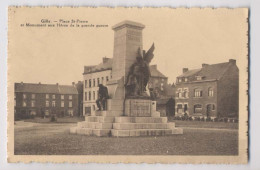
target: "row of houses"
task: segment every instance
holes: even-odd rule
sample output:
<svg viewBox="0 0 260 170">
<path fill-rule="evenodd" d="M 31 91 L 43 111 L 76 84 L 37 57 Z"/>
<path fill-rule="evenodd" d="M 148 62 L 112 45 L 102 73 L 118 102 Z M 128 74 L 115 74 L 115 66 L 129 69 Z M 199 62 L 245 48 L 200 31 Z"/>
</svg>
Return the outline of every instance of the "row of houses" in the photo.
<svg viewBox="0 0 260 170">
<path fill-rule="evenodd" d="M 187 115 L 195 117 L 199 116 L 206 117 L 238 117 L 238 89 L 239 71 L 236 65 L 236 61 L 231 58 L 228 62 L 209 65 L 203 63 L 201 68 L 189 70 L 188 68 L 183 68 L 183 73 L 176 78 L 176 84 L 168 84 L 168 78 L 158 70 L 156 65 L 150 65 L 151 77 L 149 84 L 149 88 L 153 89 L 157 103 L 157 110 L 161 112 L 161 116 L 178 116 Z M 80 116 L 89 115 L 97 109 L 96 102 L 98 95 L 98 84 L 106 84 L 112 77 L 112 67 L 113 59 L 105 57 L 100 64 L 93 66 L 84 66 L 83 81 L 69 85 L 49 84 L 15 83 L 15 114 L 17 118 L 27 118 L 31 116 L 46 116 L 53 114 L 60 116 Z"/>
<path fill-rule="evenodd" d="M 30 83 L 26 83 L 20 82 L 22 83 L 15 83 L 14 103 L 15 119 L 22 119 L 29 118 L 33 116 L 38 116 L 40 117 L 49 116 L 52 114 L 59 116 L 74 116 L 79 115 L 80 110 L 79 106 L 80 96 L 78 91 L 80 90 L 80 82 L 76 84 L 74 83 L 71 85 L 48 84 L 42 84 L 40 83 L 36 84 Z"/>
</svg>

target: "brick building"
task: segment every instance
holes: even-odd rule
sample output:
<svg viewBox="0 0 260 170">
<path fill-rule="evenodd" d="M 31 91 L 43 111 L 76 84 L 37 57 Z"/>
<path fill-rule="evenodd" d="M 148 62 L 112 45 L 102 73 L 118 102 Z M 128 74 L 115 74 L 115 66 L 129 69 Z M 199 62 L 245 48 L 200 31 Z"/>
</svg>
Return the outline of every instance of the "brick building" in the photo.
<svg viewBox="0 0 260 170">
<path fill-rule="evenodd" d="M 96 105 L 96 101 L 98 97 L 98 84 L 102 84 L 106 86 L 107 81 L 109 81 L 112 77 L 112 69 L 113 59 L 104 57 L 102 63 L 99 64 L 95 66 L 85 66 L 84 69 L 83 77 L 84 81 L 83 110 L 83 115 L 89 115 L 92 113 L 91 112 L 95 111 L 97 107 Z M 154 89 L 159 99 L 160 97 L 167 94 L 166 90 L 169 90 L 168 85 L 168 78 L 165 76 L 158 70 L 156 65 L 151 65 L 150 68 L 151 74 L 151 78 L 149 83 L 149 87 Z"/>
<path fill-rule="evenodd" d="M 26 83 L 20 82 L 22 83 L 15 83 L 15 97 L 14 101 L 15 105 L 15 118 L 18 119 L 29 118 L 32 116 L 48 116 L 52 114 L 56 114 L 58 116 L 78 116 L 78 92 L 75 84 L 71 85 L 47 84 L 43 84 L 39 83 L 39 84 Z"/>
<path fill-rule="evenodd" d="M 202 64 L 202 68 L 198 69 L 188 70 L 188 68 L 183 68 L 183 74 L 177 77 L 176 82 L 175 111 L 175 115 L 183 115 L 186 113 L 191 116 L 196 117 L 234 117 L 238 117 L 239 76 L 239 71 L 236 65 L 236 60 L 230 59 L 229 62 L 209 65 L 210 64 Z"/>
</svg>

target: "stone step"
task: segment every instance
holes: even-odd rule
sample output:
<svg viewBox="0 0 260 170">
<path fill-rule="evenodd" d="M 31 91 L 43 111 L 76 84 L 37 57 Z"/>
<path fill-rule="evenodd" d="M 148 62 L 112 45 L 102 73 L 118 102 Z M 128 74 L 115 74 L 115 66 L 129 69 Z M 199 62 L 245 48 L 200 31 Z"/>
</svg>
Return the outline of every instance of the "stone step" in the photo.
<svg viewBox="0 0 260 170">
<path fill-rule="evenodd" d="M 112 129 L 113 125 L 113 123 L 107 123 L 93 122 L 89 122 L 83 121 L 85 122 L 78 122 L 78 127 L 80 128 L 84 128 L 99 129 Z"/>
<path fill-rule="evenodd" d="M 115 117 L 115 123 L 167 123 L 167 117 Z"/>
<path fill-rule="evenodd" d="M 111 134 L 111 130 L 109 129 L 97 129 L 85 128 L 74 127 L 70 128 L 70 133 L 75 134 L 85 135 L 92 136 L 90 135 L 99 136 L 110 136 Z"/>
<path fill-rule="evenodd" d="M 112 136 L 119 137 L 142 136 L 162 136 L 176 134 L 183 134 L 183 133 L 182 129 L 176 128 L 174 129 L 143 129 L 127 130 L 120 130 L 112 129 L 111 132 Z"/>
<path fill-rule="evenodd" d="M 173 123 L 113 123 L 113 129 L 124 130 L 141 129 L 171 129 L 175 128 L 175 124 Z"/>
<path fill-rule="evenodd" d="M 105 116 L 107 117 L 103 116 L 85 116 L 85 121 L 88 122 L 93 122 L 108 123 L 113 123 L 115 118 L 116 117 L 111 116 L 113 117 L 109 117 Z"/>
<path fill-rule="evenodd" d="M 101 116 L 110 117 L 121 116 L 122 115 L 122 111 L 112 111 L 106 110 L 108 111 L 95 111 L 95 116 Z"/>
</svg>

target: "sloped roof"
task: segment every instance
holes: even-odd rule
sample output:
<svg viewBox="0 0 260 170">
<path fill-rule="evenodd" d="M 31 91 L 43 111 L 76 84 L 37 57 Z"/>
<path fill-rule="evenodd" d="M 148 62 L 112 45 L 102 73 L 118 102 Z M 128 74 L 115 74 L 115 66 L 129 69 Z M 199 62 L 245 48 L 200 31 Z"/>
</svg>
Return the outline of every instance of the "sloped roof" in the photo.
<svg viewBox="0 0 260 170">
<path fill-rule="evenodd" d="M 222 63 L 210 65 L 203 67 L 199 73 L 198 71 L 198 76 L 205 77 L 205 80 L 214 79 L 219 80 L 224 74 L 228 68 L 229 68 L 230 64 L 229 62 L 225 62 L 227 63 Z"/>
<path fill-rule="evenodd" d="M 77 88 L 71 85 L 60 85 L 58 86 L 59 88 L 59 93 L 62 94 L 78 94 Z"/>
<path fill-rule="evenodd" d="M 45 93 L 62 94 L 78 94 L 76 87 L 75 87 L 71 85 L 66 85 L 48 84 L 41 84 L 23 83 L 15 83 L 15 92 L 19 92 L 36 93 Z"/>
<path fill-rule="evenodd" d="M 186 72 L 179 76 L 177 77 L 188 77 L 192 76 L 197 73 L 202 69 L 200 68 L 201 69 L 196 69 L 190 70 Z"/>
<path fill-rule="evenodd" d="M 155 77 L 168 78 L 160 72 L 157 68 L 156 65 L 151 65 L 150 68 L 151 76 L 153 77 Z"/>
<path fill-rule="evenodd" d="M 179 78 L 183 77 L 200 76 L 205 78 L 202 80 L 210 80 L 214 79 L 219 80 L 224 74 L 227 70 L 232 64 L 231 62 L 224 62 L 226 63 L 221 63 L 209 65 L 205 65 L 205 66 L 199 69 L 196 69 L 190 70 L 186 72 L 179 76 L 177 77 Z"/>
<path fill-rule="evenodd" d="M 112 69 L 113 58 L 112 60 L 112 58 L 107 58 L 106 62 L 103 62 L 97 65 L 91 66 L 84 66 L 84 72 L 83 74 L 91 73 L 96 72 L 107 70 Z"/>
</svg>

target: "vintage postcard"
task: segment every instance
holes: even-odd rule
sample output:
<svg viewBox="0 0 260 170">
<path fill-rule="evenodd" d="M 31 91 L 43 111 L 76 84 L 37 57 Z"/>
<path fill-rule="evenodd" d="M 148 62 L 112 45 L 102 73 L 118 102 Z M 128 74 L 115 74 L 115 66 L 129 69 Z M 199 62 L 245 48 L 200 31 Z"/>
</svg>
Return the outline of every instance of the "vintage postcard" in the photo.
<svg viewBox="0 0 260 170">
<path fill-rule="evenodd" d="M 245 164 L 248 160 L 248 93 L 248 27 L 249 21 L 247 8 L 230 9 L 226 8 L 157 8 L 55 7 L 9 7 L 8 42 L 8 162 L 24 162 L 87 163 L 91 162 L 102 163 L 172 163 L 195 164 L 205 163 L 218 164 Z"/>
</svg>

